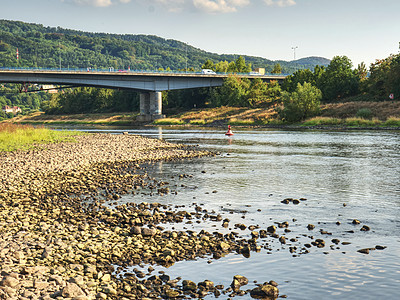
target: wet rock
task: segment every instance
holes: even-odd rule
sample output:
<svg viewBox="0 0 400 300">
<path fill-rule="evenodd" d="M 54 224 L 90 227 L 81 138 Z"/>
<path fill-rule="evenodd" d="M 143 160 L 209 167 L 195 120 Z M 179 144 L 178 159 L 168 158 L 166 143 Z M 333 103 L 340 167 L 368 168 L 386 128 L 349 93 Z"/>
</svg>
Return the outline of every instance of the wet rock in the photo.
<svg viewBox="0 0 400 300">
<path fill-rule="evenodd" d="M 197 288 L 197 284 L 194 282 L 189 280 L 185 280 L 182 282 L 183 290 L 186 291 L 196 291 Z"/>
<path fill-rule="evenodd" d="M 365 249 L 360 249 L 356 251 L 363 254 L 369 254 L 371 250 L 375 250 L 375 248 L 363 248 Z"/>
<path fill-rule="evenodd" d="M 250 293 L 251 297 L 255 298 L 259 298 L 275 299 L 279 296 L 279 291 L 277 287 L 272 285 L 268 283 L 266 283 L 251 290 Z"/>
<path fill-rule="evenodd" d="M 204 289 L 208 290 L 213 289 L 214 287 L 214 283 L 212 281 L 206 280 L 202 282 L 199 282 L 198 285 L 200 287 L 206 288 Z"/>
<path fill-rule="evenodd" d="M 248 279 L 246 277 L 239 275 L 235 275 L 233 278 L 233 280 L 230 286 L 236 291 L 240 289 L 240 287 L 241 287 L 248 284 Z"/>
<path fill-rule="evenodd" d="M 272 225 L 267 228 L 267 232 L 271 233 L 275 233 L 276 231 L 276 226 L 274 225 Z"/>
<path fill-rule="evenodd" d="M 362 231 L 370 231 L 370 227 L 366 225 L 363 225 L 361 229 L 359 230 Z"/>
</svg>

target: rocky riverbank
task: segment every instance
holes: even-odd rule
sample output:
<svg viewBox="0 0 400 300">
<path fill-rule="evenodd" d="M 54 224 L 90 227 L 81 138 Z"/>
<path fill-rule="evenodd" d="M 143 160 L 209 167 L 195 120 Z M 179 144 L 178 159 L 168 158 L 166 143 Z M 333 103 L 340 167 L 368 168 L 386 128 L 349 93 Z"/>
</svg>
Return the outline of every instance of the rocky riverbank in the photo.
<svg viewBox="0 0 400 300">
<path fill-rule="evenodd" d="M 188 280 L 172 279 L 165 274 L 147 277 L 141 272 L 125 273 L 123 277 L 117 276 L 119 268 L 148 264 L 170 265 L 177 261 L 208 255 L 218 258 L 233 251 L 244 254 L 260 250 L 255 238 L 237 240 L 234 232 L 224 235 L 216 233 L 187 231 L 183 232 L 165 230 L 161 224 L 194 219 L 207 219 L 198 209 L 192 212 L 173 210 L 157 203 L 126 204 L 109 207 L 123 195 L 144 187 L 159 193 L 170 192 L 164 182 L 151 180 L 142 172 L 140 164 L 144 162 L 199 157 L 213 154 L 209 152 L 132 135 L 91 134 L 77 137 L 77 143 L 65 143 L 42 146 L 36 150 L 0 153 L 0 299 L 130 299 L 197 298 L 213 293 L 217 296 L 223 293 L 232 296 L 250 293 L 254 297 L 267 297 L 276 298 L 278 294 L 277 284 L 272 281 L 259 285 L 251 291 L 244 291 L 240 288 L 247 284 L 247 279 L 239 275 L 234 277 L 230 287 L 216 286 L 210 281 L 195 283 Z M 218 220 L 226 223 L 230 220 Z"/>
</svg>

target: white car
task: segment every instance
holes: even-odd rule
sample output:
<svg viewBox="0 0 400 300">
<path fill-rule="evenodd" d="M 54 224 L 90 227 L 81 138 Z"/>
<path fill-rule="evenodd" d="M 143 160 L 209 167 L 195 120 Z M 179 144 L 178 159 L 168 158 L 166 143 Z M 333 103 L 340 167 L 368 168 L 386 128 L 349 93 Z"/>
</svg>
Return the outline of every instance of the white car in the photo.
<svg viewBox="0 0 400 300">
<path fill-rule="evenodd" d="M 216 74 L 216 72 L 210 69 L 202 69 L 202 74 Z"/>
</svg>

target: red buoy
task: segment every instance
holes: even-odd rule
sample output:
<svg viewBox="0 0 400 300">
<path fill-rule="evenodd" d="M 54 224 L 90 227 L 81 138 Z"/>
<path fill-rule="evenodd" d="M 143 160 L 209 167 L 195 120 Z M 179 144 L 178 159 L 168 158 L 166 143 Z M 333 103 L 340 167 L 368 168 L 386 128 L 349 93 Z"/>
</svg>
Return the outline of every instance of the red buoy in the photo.
<svg viewBox="0 0 400 300">
<path fill-rule="evenodd" d="M 231 132 L 231 127 L 232 126 L 228 125 L 228 130 L 226 134 L 225 132 L 225 135 L 230 136 L 234 135 L 232 131 Z"/>
</svg>

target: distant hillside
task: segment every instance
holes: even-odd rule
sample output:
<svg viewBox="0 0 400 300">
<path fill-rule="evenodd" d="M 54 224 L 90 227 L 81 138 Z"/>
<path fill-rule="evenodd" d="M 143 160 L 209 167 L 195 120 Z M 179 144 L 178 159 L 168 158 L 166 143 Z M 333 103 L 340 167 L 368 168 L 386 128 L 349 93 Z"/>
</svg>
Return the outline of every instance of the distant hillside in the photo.
<svg viewBox="0 0 400 300">
<path fill-rule="evenodd" d="M 90 68 L 140 69 L 153 70 L 160 68 L 175 70 L 181 70 L 187 68 L 200 71 L 201 66 L 207 59 L 211 59 L 214 63 L 225 60 L 229 62 L 235 60 L 239 55 L 227 54 L 219 55 L 196 48 L 179 41 L 159 37 L 151 35 L 141 35 L 96 33 L 44 26 L 39 24 L 33 24 L 16 21 L 0 20 L 0 66 L 40 67 L 47 68 Z M 281 64 L 283 73 L 291 73 L 299 69 L 309 68 L 313 69 L 317 64 L 322 65 L 330 64 L 328 59 L 315 57 L 305 58 L 290 62 L 284 61 L 274 61 L 259 57 L 241 55 L 255 68 L 261 67 L 270 72 L 276 63 Z M 16 58 L 17 48 L 19 52 L 19 62 Z"/>
<path fill-rule="evenodd" d="M 324 66 L 330 65 L 329 64 L 331 60 L 321 57 L 317 57 L 313 56 L 313 57 L 302 58 L 297 60 L 291 61 L 291 63 L 295 63 L 301 65 L 313 66 L 317 65 Z"/>
</svg>

